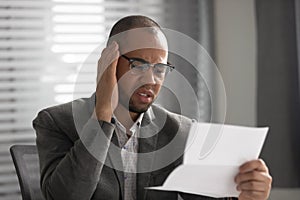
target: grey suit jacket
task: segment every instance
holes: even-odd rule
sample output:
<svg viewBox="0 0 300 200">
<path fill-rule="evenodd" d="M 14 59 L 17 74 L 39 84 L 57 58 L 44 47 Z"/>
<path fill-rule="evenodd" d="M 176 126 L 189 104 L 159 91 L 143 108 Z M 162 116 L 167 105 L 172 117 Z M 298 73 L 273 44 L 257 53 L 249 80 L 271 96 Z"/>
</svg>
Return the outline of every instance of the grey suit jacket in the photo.
<svg viewBox="0 0 300 200">
<path fill-rule="evenodd" d="M 115 148 L 118 143 L 117 138 L 114 132 L 115 125 L 113 123 L 101 122 L 91 119 L 95 101 L 94 94 L 91 98 L 83 99 L 79 99 L 72 102 L 42 110 L 34 120 L 33 125 L 36 131 L 37 137 L 36 142 L 39 154 L 41 175 L 41 187 L 44 195 L 47 200 L 54 199 L 73 200 L 119 200 L 123 198 L 123 180 L 122 163 L 119 148 Z M 191 120 L 185 117 L 167 111 L 157 106 L 153 106 L 145 114 L 142 121 L 139 142 L 139 154 L 137 167 L 140 173 L 137 174 L 137 200 L 148 200 L 152 199 L 159 200 L 167 200 L 177 199 L 178 192 L 164 192 L 144 189 L 144 187 L 151 186 L 162 185 L 167 177 L 177 166 L 181 164 L 185 141 L 191 124 Z M 180 193 L 184 199 L 212 199 L 212 198 Z M 155 155 L 150 153 L 155 151 Z"/>
</svg>

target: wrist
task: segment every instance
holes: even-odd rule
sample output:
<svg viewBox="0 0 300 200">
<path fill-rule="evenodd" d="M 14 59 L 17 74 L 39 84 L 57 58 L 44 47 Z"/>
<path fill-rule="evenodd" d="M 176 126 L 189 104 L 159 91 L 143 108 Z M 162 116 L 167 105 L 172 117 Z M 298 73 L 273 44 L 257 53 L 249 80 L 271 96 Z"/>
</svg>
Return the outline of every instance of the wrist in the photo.
<svg viewBox="0 0 300 200">
<path fill-rule="evenodd" d="M 98 121 L 102 121 L 109 122 L 110 124 L 112 116 L 112 112 L 105 110 L 103 111 L 94 109 L 92 116 L 92 118 L 98 120 Z"/>
</svg>

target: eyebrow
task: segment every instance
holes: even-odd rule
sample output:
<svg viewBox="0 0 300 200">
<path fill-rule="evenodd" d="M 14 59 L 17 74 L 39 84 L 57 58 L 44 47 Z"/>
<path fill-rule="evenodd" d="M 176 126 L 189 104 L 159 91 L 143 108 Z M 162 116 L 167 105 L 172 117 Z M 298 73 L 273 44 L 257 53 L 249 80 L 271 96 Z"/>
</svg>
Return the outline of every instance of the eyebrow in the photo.
<svg viewBox="0 0 300 200">
<path fill-rule="evenodd" d="M 121 56 L 125 57 L 127 59 L 132 59 L 137 60 L 148 64 L 152 64 L 151 63 L 141 58 L 133 57 L 129 58 L 129 57 L 123 54 L 123 55 L 120 56 L 123 57 Z M 170 65 L 168 66 L 172 68 L 172 69 L 176 69 L 175 68 L 168 60 L 166 65 Z M 163 63 L 156 63 L 153 65 L 158 64 L 165 64 Z"/>
<path fill-rule="evenodd" d="M 145 60 L 141 58 L 133 57 L 132 57 L 128 59 L 132 59 L 136 60 L 150 64 L 150 62 Z"/>
<path fill-rule="evenodd" d="M 135 57 L 129 57 L 125 55 L 121 55 L 127 58 L 128 59 L 132 59 L 143 62 L 148 64 L 152 64 L 150 62 L 145 60 L 141 58 Z M 168 61 L 167 61 L 167 65 L 173 65 Z M 165 64 L 163 63 L 153 63 L 156 64 Z"/>
</svg>

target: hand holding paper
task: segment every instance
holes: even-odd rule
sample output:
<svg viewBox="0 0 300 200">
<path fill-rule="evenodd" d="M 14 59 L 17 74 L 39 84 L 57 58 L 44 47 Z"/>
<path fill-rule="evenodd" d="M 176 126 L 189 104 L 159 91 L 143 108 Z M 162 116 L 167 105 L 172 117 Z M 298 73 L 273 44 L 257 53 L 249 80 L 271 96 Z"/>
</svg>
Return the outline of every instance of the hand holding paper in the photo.
<svg viewBox="0 0 300 200">
<path fill-rule="evenodd" d="M 235 177 L 239 172 L 239 167 L 246 162 L 258 158 L 266 136 L 268 128 L 253 128 L 218 124 L 200 123 L 195 123 L 192 127 L 187 141 L 183 164 L 177 168 L 171 173 L 162 186 L 158 187 L 151 187 L 147 189 L 177 191 L 215 197 L 238 197 L 240 192 L 236 188 Z"/>
</svg>

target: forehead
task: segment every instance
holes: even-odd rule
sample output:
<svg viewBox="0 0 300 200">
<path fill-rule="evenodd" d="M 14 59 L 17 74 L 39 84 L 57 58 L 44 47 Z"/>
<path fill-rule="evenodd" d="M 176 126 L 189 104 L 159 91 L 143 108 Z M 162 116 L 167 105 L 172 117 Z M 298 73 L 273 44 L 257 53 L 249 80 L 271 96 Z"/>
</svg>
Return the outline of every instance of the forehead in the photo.
<svg viewBox="0 0 300 200">
<path fill-rule="evenodd" d="M 139 49 L 126 53 L 127 56 L 131 58 L 141 58 L 149 62 L 154 63 L 166 62 L 167 60 L 168 52 L 164 50 L 160 49 L 146 48 L 148 49 Z"/>
<path fill-rule="evenodd" d="M 141 49 L 155 49 L 159 50 L 168 51 L 167 41 L 165 36 L 164 35 L 159 29 L 151 27 L 148 27 L 144 28 L 139 28 L 130 30 L 125 32 L 122 36 L 121 40 L 119 40 L 120 42 L 120 50 L 122 54 L 133 51 Z"/>
</svg>

